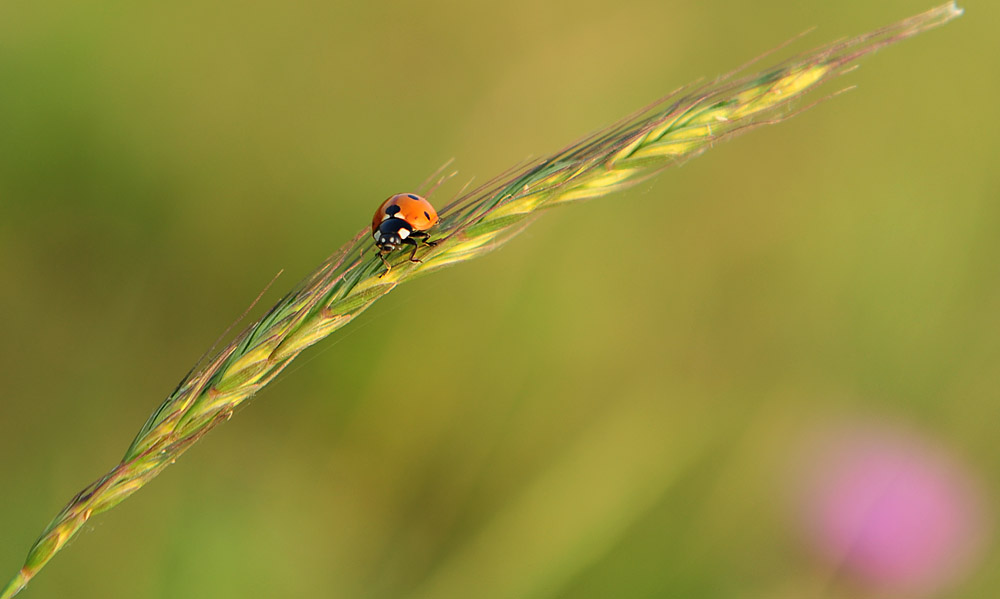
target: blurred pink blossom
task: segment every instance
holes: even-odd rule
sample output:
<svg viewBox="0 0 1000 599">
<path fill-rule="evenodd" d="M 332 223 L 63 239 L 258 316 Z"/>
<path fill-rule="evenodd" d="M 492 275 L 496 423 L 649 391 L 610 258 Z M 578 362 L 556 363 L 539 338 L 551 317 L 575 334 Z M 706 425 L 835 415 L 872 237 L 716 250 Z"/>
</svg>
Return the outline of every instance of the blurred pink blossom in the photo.
<svg viewBox="0 0 1000 599">
<path fill-rule="evenodd" d="M 823 559 L 836 572 L 850 575 L 866 585 L 911 596 L 930 595 L 955 583 L 969 570 L 984 543 L 988 521 L 979 488 L 971 474 L 954 457 L 915 434 L 871 423 L 839 429 L 828 436 L 818 451 L 806 456 L 808 468 L 804 509 L 806 532 Z"/>
</svg>

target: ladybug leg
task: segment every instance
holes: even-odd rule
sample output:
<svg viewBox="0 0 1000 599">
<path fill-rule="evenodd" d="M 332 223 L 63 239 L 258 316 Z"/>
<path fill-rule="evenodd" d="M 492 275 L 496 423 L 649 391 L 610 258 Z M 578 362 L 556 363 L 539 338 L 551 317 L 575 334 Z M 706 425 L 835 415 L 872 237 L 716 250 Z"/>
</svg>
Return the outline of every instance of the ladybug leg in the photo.
<svg viewBox="0 0 1000 599">
<path fill-rule="evenodd" d="M 412 233 L 410 237 L 415 238 L 419 238 L 422 243 L 427 246 L 430 247 L 437 245 L 437 241 L 431 241 L 428 239 L 429 235 L 426 231 L 418 231 L 413 233 Z"/>
<path fill-rule="evenodd" d="M 385 258 L 384 254 L 381 252 L 376 252 L 376 254 L 380 259 L 386 268 L 386 269 L 383 273 L 378 276 L 381 278 L 390 271 L 392 267 Z"/>
<path fill-rule="evenodd" d="M 413 249 L 411 253 L 409 258 L 410 262 L 417 263 L 422 263 L 422 260 L 415 258 L 415 255 L 420 246 L 412 237 L 408 237 L 403 243 L 409 243 L 413 245 Z"/>
</svg>

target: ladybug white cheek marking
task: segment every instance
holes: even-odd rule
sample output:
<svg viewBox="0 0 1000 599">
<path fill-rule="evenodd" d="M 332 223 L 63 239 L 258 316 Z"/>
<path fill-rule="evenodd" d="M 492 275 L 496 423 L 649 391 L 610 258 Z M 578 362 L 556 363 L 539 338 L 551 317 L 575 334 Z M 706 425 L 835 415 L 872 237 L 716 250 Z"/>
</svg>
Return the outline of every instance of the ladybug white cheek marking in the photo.
<svg viewBox="0 0 1000 599">
<path fill-rule="evenodd" d="M 409 232 L 407 229 L 403 228 L 398 231 L 398 233 L 401 239 L 405 239 L 409 236 Z"/>
</svg>

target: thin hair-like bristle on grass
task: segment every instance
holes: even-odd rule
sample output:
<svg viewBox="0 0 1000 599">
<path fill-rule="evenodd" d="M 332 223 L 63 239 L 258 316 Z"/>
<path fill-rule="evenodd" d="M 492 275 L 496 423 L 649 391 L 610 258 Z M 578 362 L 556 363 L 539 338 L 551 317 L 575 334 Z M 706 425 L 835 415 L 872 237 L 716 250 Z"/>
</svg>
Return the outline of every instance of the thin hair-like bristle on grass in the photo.
<svg viewBox="0 0 1000 599">
<path fill-rule="evenodd" d="M 146 484 L 212 428 L 230 418 L 236 408 L 277 376 L 300 352 L 340 328 L 402 282 L 452 264 L 472 259 L 497 248 L 522 230 L 541 210 L 603 195 L 631 186 L 667 167 L 701 154 L 715 143 L 758 126 L 777 123 L 797 113 L 789 106 L 829 79 L 851 70 L 853 61 L 876 50 L 945 23 L 962 14 L 960 8 L 950 3 L 869 33 L 825 46 L 752 75 L 738 76 L 742 69 L 713 81 L 682 88 L 646 108 L 543 159 L 518 166 L 470 190 L 464 190 L 440 211 L 441 222 L 436 229 L 436 246 L 424 250 L 421 263 L 410 263 L 405 255 L 396 256 L 387 274 L 372 247 L 368 229 L 362 230 L 218 354 L 188 374 L 145 423 L 117 466 L 77 494 L 54 518 L 30 550 L 24 565 L 0 594 L 0 599 L 14 597 L 93 515 L 108 510 Z M 442 174 L 446 163 L 425 185 Z"/>
</svg>

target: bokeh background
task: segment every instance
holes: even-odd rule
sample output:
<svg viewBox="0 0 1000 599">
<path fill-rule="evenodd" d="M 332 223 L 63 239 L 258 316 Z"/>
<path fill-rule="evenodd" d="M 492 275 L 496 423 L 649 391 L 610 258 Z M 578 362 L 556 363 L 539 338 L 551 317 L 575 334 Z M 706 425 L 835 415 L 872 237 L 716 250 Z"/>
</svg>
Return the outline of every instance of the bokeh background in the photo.
<svg viewBox="0 0 1000 599">
<path fill-rule="evenodd" d="M 1000 6 L 988 0 L 968 0 L 963 19 L 867 58 L 859 70 L 829 87 L 860 87 L 788 122 L 750 133 L 630 191 L 550 213 L 491 256 L 406 284 L 293 364 L 279 379 L 150 485 L 89 525 L 35 580 L 23 597 L 341 597 L 378 598 L 775 597 L 995 597 L 1000 595 L 1000 555 L 992 535 L 1000 480 L 1000 174 L 999 170 Z M 445 195 L 473 176 L 482 181 L 525 157 L 550 152 L 697 77 L 720 75 L 813 25 L 820 27 L 794 49 L 803 50 L 926 10 L 933 2 L 656 0 L 378 3 L 183 1 L 166 3 L 2 3 L 0 11 L 0 579 L 14 573 L 43 526 L 75 492 L 113 466 L 150 412 L 279 269 L 285 271 L 262 302 L 266 307 L 362 227 L 385 196 L 414 188 L 450 157 L 461 172 Z"/>
</svg>

